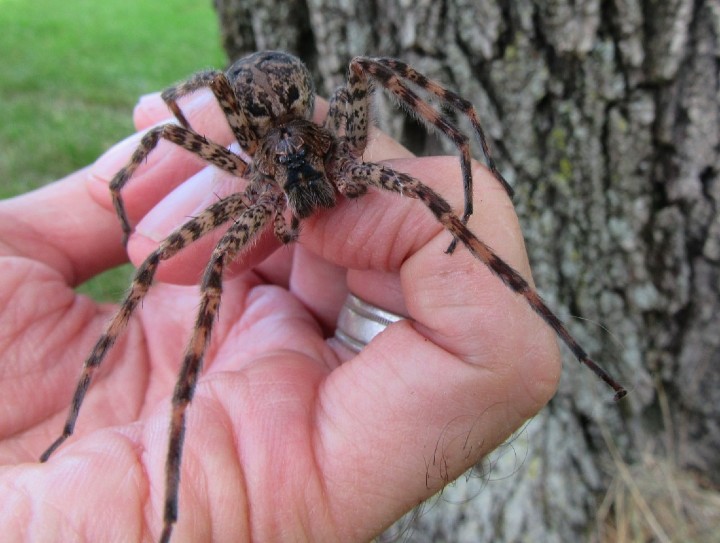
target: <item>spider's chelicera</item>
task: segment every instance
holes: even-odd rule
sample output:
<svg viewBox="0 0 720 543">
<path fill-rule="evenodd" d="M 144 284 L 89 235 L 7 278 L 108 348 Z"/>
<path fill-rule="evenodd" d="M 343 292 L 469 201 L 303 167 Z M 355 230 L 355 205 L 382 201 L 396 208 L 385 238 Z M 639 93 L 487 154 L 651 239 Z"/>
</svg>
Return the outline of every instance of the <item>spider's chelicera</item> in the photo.
<svg viewBox="0 0 720 543">
<path fill-rule="evenodd" d="M 168 541 L 177 518 L 180 469 L 186 409 L 191 400 L 220 303 L 223 269 L 269 222 L 283 244 L 296 240 L 300 220 L 313 214 L 319 208 L 333 208 L 339 195 L 351 198 L 359 197 L 371 188 L 399 193 L 422 201 L 454 238 L 448 252 L 459 242 L 515 292 L 524 297 L 528 304 L 547 322 L 580 361 L 589 367 L 616 392 L 616 399 L 625 395 L 625 389 L 593 362 L 560 321 L 522 277 L 465 226 L 472 211 L 472 182 L 469 141 L 454 123 L 415 91 L 427 94 L 428 98 L 467 116 L 479 140 L 490 170 L 510 194 L 511 190 L 493 162 L 476 112 L 471 103 L 427 78 L 408 65 L 395 59 L 357 57 L 350 62 L 348 82 L 333 94 L 324 126 L 312 122 L 314 91 L 309 72 L 299 59 L 282 52 L 258 52 L 236 62 L 226 71 L 204 71 L 163 92 L 162 97 L 179 122 L 149 129 L 128 163 L 111 181 L 110 189 L 126 242 L 131 230 L 121 195 L 122 188 L 162 138 L 177 144 L 224 171 L 248 180 L 247 189 L 221 199 L 175 230 L 150 254 L 137 270 L 128 293 L 85 362 L 62 434 L 40 457 L 43 462 L 72 434 L 79 411 L 94 372 L 151 286 L 158 264 L 221 225 L 233 222 L 214 249 L 200 285 L 201 304 L 173 395 L 166 473 L 164 526 L 160 541 Z M 370 105 L 373 86 L 389 91 L 404 107 L 451 139 L 458 148 L 464 188 L 465 204 L 462 218 L 456 215 L 444 198 L 415 178 L 380 164 L 361 161 L 368 139 Z M 180 98 L 204 87 L 212 90 L 240 146 L 250 158 L 250 162 L 195 132 L 177 104 Z"/>
</svg>

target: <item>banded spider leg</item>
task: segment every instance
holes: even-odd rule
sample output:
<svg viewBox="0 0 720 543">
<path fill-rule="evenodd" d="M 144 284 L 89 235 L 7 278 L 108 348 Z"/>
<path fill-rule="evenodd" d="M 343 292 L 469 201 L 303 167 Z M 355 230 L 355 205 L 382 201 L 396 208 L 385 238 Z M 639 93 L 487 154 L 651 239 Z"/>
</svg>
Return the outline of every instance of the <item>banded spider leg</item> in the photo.
<svg viewBox="0 0 720 543">
<path fill-rule="evenodd" d="M 367 119 L 370 98 L 367 79 L 363 75 L 364 67 L 371 74 L 382 74 L 382 84 L 415 110 L 415 106 L 431 122 L 439 121 L 438 128 L 448 126 L 450 130 L 457 130 L 444 121 L 430 106 L 421 101 L 388 70 L 383 70 L 386 64 L 396 67 L 424 88 L 433 88 L 433 94 L 449 93 L 436 83 L 432 83 L 408 66 L 390 59 L 371 59 L 357 58 L 352 61 L 347 86 L 338 89 L 332 99 L 326 127 L 339 135 L 344 134 L 346 159 L 342 160 L 336 175 L 338 189 L 347 196 L 354 197 L 364 193 L 368 186 L 398 193 L 420 200 L 453 236 L 453 243 L 447 251 L 452 252 L 456 241 L 462 242 L 474 257 L 484 264 L 512 290 L 525 298 L 530 307 L 552 328 L 580 362 L 587 366 L 602 380 L 615 391 L 615 401 L 623 397 L 628 393 L 611 375 L 591 359 L 559 319 L 524 278 L 467 228 L 468 208 L 461 219 L 456 216 L 447 201 L 428 186 L 416 179 L 379 164 L 355 161 L 354 157 L 361 156 L 366 144 L 369 125 Z M 461 161 L 466 202 L 472 202 L 472 179 L 468 152 L 468 164 L 464 166 L 467 143 L 466 137 L 461 146 L 463 157 Z M 493 170 L 499 180 L 505 181 Z"/>
<path fill-rule="evenodd" d="M 473 211 L 471 160 L 469 138 L 449 119 L 411 89 L 407 82 L 437 98 L 440 104 L 451 107 L 468 118 L 480 143 L 487 165 L 495 177 L 512 198 L 514 191 L 499 171 L 493 158 L 477 113 L 472 103 L 425 76 L 407 64 L 395 59 L 381 58 L 356 57 L 350 64 L 348 86 L 352 88 L 347 116 L 349 125 L 357 124 L 358 130 L 351 130 L 355 135 L 351 138 L 351 142 L 361 155 L 367 142 L 368 107 L 364 98 L 368 93 L 371 81 L 380 84 L 408 111 L 427 125 L 436 129 L 451 140 L 460 152 L 460 161 L 464 191 L 464 207 L 462 220 L 465 225 Z M 447 252 L 452 253 L 458 241 L 454 239 Z"/>
</svg>

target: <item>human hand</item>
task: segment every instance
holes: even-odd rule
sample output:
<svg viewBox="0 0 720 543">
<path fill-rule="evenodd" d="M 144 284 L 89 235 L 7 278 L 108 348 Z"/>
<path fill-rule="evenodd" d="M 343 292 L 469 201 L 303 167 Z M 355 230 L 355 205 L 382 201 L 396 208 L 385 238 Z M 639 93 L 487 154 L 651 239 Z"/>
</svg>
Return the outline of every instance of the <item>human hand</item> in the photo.
<svg viewBox="0 0 720 543">
<path fill-rule="evenodd" d="M 220 314 L 197 392 L 189 410 L 182 470 L 179 516 L 173 540 L 258 540 L 365 541 L 475 463 L 542 407 L 554 392 L 561 369 L 554 334 L 534 312 L 460 246 L 451 257 L 444 252 L 451 238 L 419 201 L 373 191 L 304 221 L 298 244 L 279 248 L 271 234 L 264 235 L 227 271 Z M 197 280 L 219 235 L 209 235 L 161 266 L 148 296 L 99 370 L 87 396 L 73 437 L 43 465 L 36 458 L 60 433 L 82 362 L 116 308 L 75 294 L 73 287 L 126 258 L 107 188 L 108 179 L 125 163 L 139 139 L 137 135 L 112 149 L 94 165 L 38 191 L 0 203 L 0 346 L 1 352 L 0 489 L 4 502 L 0 520 L 11 540 L 156 540 L 161 530 L 169 400 L 198 303 Z M 164 142 L 127 186 L 123 195 L 132 220 L 140 221 L 127 249 L 137 265 L 165 236 L 190 215 L 237 188 L 240 181 L 203 166 L 184 151 Z M 517 220 L 504 190 L 483 168 L 475 167 L 475 212 L 468 226 L 527 278 L 530 274 Z M 453 157 L 416 159 L 386 136 L 372 136 L 365 160 L 393 159 L 389 164 L 430 184 L 459 209 L 463 196 L 458 161 Z M 348 290 L 373 304 L 413 319 L 392 324 L 356 357 L 331 340 L 337 314 Z M 194 126 L 217 142 L 230 143 L 230 133 L 210 97 L 199 93 L 184 108 Z M 158 96 L 143 99 L 135 114 L 139 129 L 168 117 Z"/>
</svg>

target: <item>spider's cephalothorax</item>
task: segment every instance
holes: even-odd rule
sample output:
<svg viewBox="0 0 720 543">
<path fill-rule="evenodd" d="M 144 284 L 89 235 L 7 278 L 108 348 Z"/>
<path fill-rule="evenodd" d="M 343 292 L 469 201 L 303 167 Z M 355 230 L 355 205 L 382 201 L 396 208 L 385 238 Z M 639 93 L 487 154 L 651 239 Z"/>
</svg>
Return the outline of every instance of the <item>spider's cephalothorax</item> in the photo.
<svg viewBox="0 0 720 543">
<path fill-rule="evenodd" d="M 330 132 L 305 119 L 295 119 L 276 128 L 271 128 L 263 139 L 255 157 L 255 169 L 258 175 L 265 179 L 273 180 L 285 193 L 289 207 L 294 217 L 300 219 L 308 217 L 319 207 L 330 208 L 336 204 L 336 189 L 329 180 L 325 169 L 334 140 Z"/>
<path fill-rule="evenodd" d="M 348 81 L 333 94 L 324 126 L 312 123 L 314 92 L 309 73 L 300 60 L 282 52 L 261 52 L 243 58 L 224 71 L 203 71 L 161 94 L 178 121 L 149 129 L 128 163 L 111 181 L 110 188 L 125 240 L 131 231 L 121 194 L 125 184 L 162 139 L 175 143 L 224 171 L 249 180 L 245 190 L 222 198 L 175 230 L 142 262 L 122 303 L 85 362 L 62 434 L 40 457 L 43 462 L 73 433 L 79 410 L 94 373 L 150 287 L 159 263 L 221 225 L 231 224 L 214 249 L 201 281 L 199 310 L 174 391 L 167 460 L 164 523 L 160 541 L 168 541 L 178 514 L 178 494 L 186 409 L 192 398 L 219 306 L 224 267 L 271 222 L 277 238 L 286 244 L 296 239 L 299 222 L 320 208 L 333 208 L 339 195 L 357 198 L 371 188 L 398 193 L 421 201 L 454 238 L 449 253 L 458 241 L 542 317 L 581 362 L 590 368 L 616 392 L 616 399 L 625 395 L 625 389 L 593 362 L 560 321 L 524 279 L 465 226 L 472 211 L 472 183 L 468 137 L 430 102 L 451 108 L 468 118 L 483 149 L 488 167 L 505 190 L 512 191 L 493 162 L 476 111 L 469 102 L 396 59 L 357 57 L 350 62 Z M 417 179 L 380 164 L 361 161 L 367 141 L 373 85 L 390 93 L 407 109 L 451 139 L 458 148 L 466 203 L 460 218 L 443 197 Z M 236 139 L 250 161 L 195 132 L 177 104 L 178 99 L 201 88 L 208 88 L 219 102 Z M 291 219 L 288 225 L 285 213 L 288 209 Z"/>
</svg>

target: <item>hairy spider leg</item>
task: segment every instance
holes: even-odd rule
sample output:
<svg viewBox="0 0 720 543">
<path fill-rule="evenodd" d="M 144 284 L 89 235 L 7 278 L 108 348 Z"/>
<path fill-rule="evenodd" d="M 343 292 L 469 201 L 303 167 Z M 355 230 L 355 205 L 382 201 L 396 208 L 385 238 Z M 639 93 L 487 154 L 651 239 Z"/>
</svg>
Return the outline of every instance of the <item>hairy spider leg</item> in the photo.
<svg viewBox="0 0 720 543">
<path fill-rule="evenodd" d="M 277 238 L 286 243 L 295 239 L 295 233 L 288 228 L 283 216 L 285 204 L 284 195 L 276 190 L 258 198 L 257 203 L 249 207 L 240 215 L 218 243 L 205 270 L 201 285 L 201 300 L 192 336 L 187 347 L 172 398 L 172 409 L 166 465 L 166 481 L 164 509 L 164 524 L 160 542 L 165 543 L 169 541 L 173 528 L 178 516 L 178 504 L 181 460 L 184 443 L 186 410 L 194 395 L 205 352 L 211 336 L 212 328 L 220 306 L 222 287 L 222 275 L 225 267 L 263 228 L 267 223 L 271 214 L 275 212 L 274 231 Z"/>
<path fill-rule="evenodd" d="M 218 167 L 227 172 L 239 177 L 243 176 L 246 172 L 248 164 L 240 157 L 222 146 L 208 140 L 191 129 L 173 124 L 165 124 L 151 129 L 144 135 L 138 147 L 131 157 L 127 165 L 119 171 L 111 181 L 109 186 L 114 206 L 120 222 L 123 234 L 123 244 L 127 245 L 128 238 L 132 230 L 126 213 L 121 191 L 130 178 L 147 157 L 156 148 L 161 138 L 170 141 L 200 157 L 207 162 Z"/>
<path fill-rule="evenodd" d="M 476 110 L 472 103 L 454 92 L 446 88 L 439 83 L 428 78 L 407 64 L 397 59 L 387 58 L 376 58 L 375 61 L 386 66 L 414 84 L 434 95 L 442 102 L 451 106 L 469 119 L 479 141 L 488 167 L 504 188 L 511 198 L 514 194 L 514 190 L 497 168 L 484 131 L 482 127 Z"/>
<path fill-rule="evenodd" d="M 485 157 L 492 172 L 511 197 L 513 190 L 497 169 L 489 151 L 484 132 L 481 130 L 479 120 L 474 108 L 470 103 L 406 65 L 401 63 L 389 63 L 387 59 L 375 59 L 364 57 L 356 57 L 350 63 L 350 76 L 348 80 L 348 93 L 353 103 L 358 100 L 367 101 L 368 76 L 377 82 L 398 99 L 408 112 L 435 128 L 451 140 L 460 152 L 460 161 L 464 192 L 464 208 L 462 220 L 466 224 L 473 211 L 472 177 L 469 139 L 451 120 L 444 116 L 427 101 L 423 99 L 406 84 L 403 79 L 434 95 L 442 101 L 469 117 L 481 143 Z M 452 253 L 458 241 L 454 239 L 446 252 Z M 351 102 L 350 109 L 355 110 L 356 106 Z M 353 81 L 359 77 L 358 85 Z M 348 124 L 353 122 L 351 115 Z"/>
<path fill-rule="evenodd" d="M 362 71 L 349 70 L 347 82 L 345 87 L 339 87 L 331 97 L 330 106 L 325 124 L 325 128 L 332 131 L 335 135 L 344 137 L 351 145 L 356 156 L 361 157 L 365 150 L 368 140 L 370 117 L 370 101 L 371 91 L 368 79 Z"/>
<path fill-rule="evenodd" d="M 159 263 L 170 258 L 185 247 L 242 212 L 247 208 L 242 193 L 235 193 L 213 204 L 196 217 L 188 221 L 167 237 L 156 250 L 150 254 L 136 271 L 129 290 L 116 313 L 109 322 L 85 362 L 72 399 L 70 411 L 68 415 L 61 435 L 40 457 L 41 462 L 45 462 L 58 447 L 73 433 L 80 409 L 94 373 L 104 359 L 107 353 L 127 325 L 134 310 L 146 295 L 151 285 Z"/>
<path fill-rule="evenodd" d="M 329 100 L 329 106 L 327 115 L 324 124 L 324 128 L 330 131 L 337 136 L 342 136 L 346 135 L 346 131 L 349 118 L 347 108 L 351 101 L 349 95 L 347 86 L 344 85 L 337 88 Z M 365 141 L 361 144 L 357 143 L 353 146 L 360 151 L 364 150 L 368 133 L 365 133 Z"/>
<path fill-rule="evenodd" d="M 545 303 L 540 296 L 519 273 L 502 259 L 486 244 L 476 237 L 454 213 L 448 202 L 432 189 L 418 180 L 410 176 L 375 163 L 359 163 L 348 161 L 342 169 L 344 173 L 359 182 L 366 182 L 378 188 L 394 192 L 420 200 L 435 216 L 440 223 L 458 240 L 463 243 L 473 256 L 481 262 L 505 284 L 513 291 L 524 297 L 532 309 L 552 328 L 580 362 L 588 367 L 611 388 L 615 391 L 615 400 L 619 400 L 627 394 L 626 390 L 602 368 L 590 358 L 560 320 Z"/>
<path fill-rule="evenodd" d="M 226 118 L 231 129 L 239 145 L 251 156 L 256 152 L 258 140 L 257 136 L 251 128 L 246 116 L 241 107 L 235 92 L 232 87 L 226 73 L 216 70 L 209 70 L 195 74 L 185 81 L 162 92 L 161 97 L 184 128 L 192 129 L 190 124 L 181 110 L 177 102 L 182 97 L 208 87 L 213 93 Z"/>
</svg>

